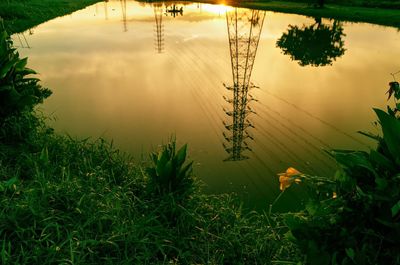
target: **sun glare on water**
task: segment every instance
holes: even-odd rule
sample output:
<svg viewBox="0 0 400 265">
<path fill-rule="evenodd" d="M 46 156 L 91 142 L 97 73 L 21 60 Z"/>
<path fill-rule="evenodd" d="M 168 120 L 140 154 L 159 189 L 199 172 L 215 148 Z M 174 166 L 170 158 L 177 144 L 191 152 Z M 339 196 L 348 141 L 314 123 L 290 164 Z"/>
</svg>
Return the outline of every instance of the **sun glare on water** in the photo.
<svg viewBox="0 0 400 265">
<path fill-rule="evenodd" d="M 233 9 L 233 7 L 227 6 L 223 4 L 219 4 L 221 5 L 203 5 L 201 10 L 207 12 L 220 15 L 225 13 L 228 12 Z"/>
</svg>

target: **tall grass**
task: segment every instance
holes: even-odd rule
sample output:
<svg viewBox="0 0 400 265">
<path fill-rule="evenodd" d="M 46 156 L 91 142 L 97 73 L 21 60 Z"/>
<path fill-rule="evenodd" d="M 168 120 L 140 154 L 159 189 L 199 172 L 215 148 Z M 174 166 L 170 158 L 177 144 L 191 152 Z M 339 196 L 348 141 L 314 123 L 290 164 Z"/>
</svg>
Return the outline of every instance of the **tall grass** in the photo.
<svg viewBox="0 0 400 265">
<path fill-rule="evenodd" d="M 2 206 L 0 212 L 1 264 L 191 264 L 269 264 L 273 261 L 282 260 L 296 260 L 299 256 L 294 246 L 282 237 L 285 227 L 280 225 L 277 217 L 252 212 L 246 213 L 241 209 L 240 204 L 232 195 L 203 195 L 199 189 L 195 189 L 185 201 L 178 201 L 173 193 L 157 194 L 150 192 L 147 186 L 150 182 L 144 170 L 144 165 L 138 165 L 128 156 L 121 153 L 105 141 L 78 140 L 41 131 L 36 134 L 34 147 L 29 150 L 0 144 L 0 202 Z"/>
</svg>

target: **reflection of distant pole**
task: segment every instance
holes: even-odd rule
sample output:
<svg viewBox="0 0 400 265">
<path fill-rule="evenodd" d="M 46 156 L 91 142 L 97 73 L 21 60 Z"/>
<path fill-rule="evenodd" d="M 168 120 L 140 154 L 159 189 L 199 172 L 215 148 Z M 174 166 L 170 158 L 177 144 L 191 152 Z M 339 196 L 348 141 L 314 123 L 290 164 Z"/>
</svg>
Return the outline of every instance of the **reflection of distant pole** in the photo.
<svg viewBox="0 0 400 265">
<path fill-rule="evenodd" d="M 164 28 L 162 23 L 163 7 L 162 3 L 156 3 L 152 6 L 154 7 L 155 23 L 155 38 L 156 36 L 155 42 L 156 50 L 158 53 L 162 53 L 164 49 Z"/>
<path fill-rule="evenodd" d="M 127 21 L 126 14 L 126 0 L 120 0 L 121 4 L 122 19 L 123 21 L 124 28 L 124 32 L 127 32 L 127 23 L 126 19 Z"/>
<path fill-rule="evenodd" d="M 16 46 L 19 48 L 26 48 L 30 49 L 31 48 L 26 38 L 24 33 L 18 33 L 16 34 L 19 40 L 20 46 Z M 29 34 L 31 35 L 34 33 L 30 34 L 32 33 Z M 29 32 L 31 32 L 30 30 Z M 22 35 L 22 39 L 21 37 Z"/>
<path fill-rule="evenodd" d="M 105 20 L 108 20 L 108 8 L 107 4 L 109 0 L 105 0 L 104 2 L 105 16 Z"/>
<path fill-rule="evenodd" d="M 225 127 L 229 132 L 223 134 L 229 145 L 224 145 L 225 150 L 229 153 L 229 157 L 224 161 L 234 161 L 248 159 L 248 156 L 241 154 L 246 150 L 251 150 L 245 140 L 254 138 L 245 130 L 250 127 L 254 127 L 252 123 L 248 120 L 248 115 L 253 111 L 249 108 L 248 104 L 253 98 L 248 92 L 251 88 L 255 87 L 250 81 L 251 75 L 259 41 L 261 31 L 265 16 L 265 11 L 245 10 L 238 10 L 236 7 L 234 11 L 226 13 L 227 26 L 230 50 L 233 81 L 233 86 L 224 86 L 233 93 L 233 99 L 225 98 L 228 103 L 232 104 L 233 108 L 231 111 L 225 111 L 228 116 L 231 117 L 231 124 L 224 123 Z"/>
</svg>

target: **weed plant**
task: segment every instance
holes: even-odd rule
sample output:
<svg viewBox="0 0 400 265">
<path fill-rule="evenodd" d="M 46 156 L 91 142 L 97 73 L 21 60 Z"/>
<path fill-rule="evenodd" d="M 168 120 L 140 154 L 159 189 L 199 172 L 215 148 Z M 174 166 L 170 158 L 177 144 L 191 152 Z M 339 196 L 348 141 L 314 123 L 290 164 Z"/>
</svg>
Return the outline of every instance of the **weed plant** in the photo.
<svg viewBox="0 0 400 265">
<path fill-rule="evenodd" d="M 288 238 L 292 238 L 298 245 L 306 256 L 308 264 L 358 264 L 362 265 L 377 264 L 400 264 L 400 189 L 400 118 L 399 113 L 400 87 L 398 81 L 392 81 L 388 91 L 389 97 L 394 96 L 394 108 L 388 107 L 387 112 L 378 109 L 374 109 L 378 119 L 377 125 L 381 128 L 383 135 L 377 135 L 363 132 L 361 133 L 377 141 L 377 148 L 368 152 L 355 150 L 335 150 L 329 151 L 340 167 L 333 179 L 306 175 L 292 169 L 288 170 L 285 175 L 280 177 L 281 187 L 288 187 L 292 182 L 304 183 L 308 186 L 311 199 L 303 211 L 291 214 L 286 214 L 285 221 L 289 228 Z"/>
</svg>

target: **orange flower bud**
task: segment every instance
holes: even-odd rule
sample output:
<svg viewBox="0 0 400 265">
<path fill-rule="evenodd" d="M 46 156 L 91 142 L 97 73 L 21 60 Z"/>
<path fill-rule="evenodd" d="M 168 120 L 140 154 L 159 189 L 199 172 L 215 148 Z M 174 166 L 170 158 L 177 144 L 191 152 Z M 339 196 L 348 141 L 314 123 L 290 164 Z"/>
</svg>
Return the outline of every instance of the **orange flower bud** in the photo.
<svg viewBox="0 0 400 265">
<path fill-rule="evenodd" d="M 279 173 L 280 190 L 283 191 L 287 188 L 294 182 L 298 184 L 301 182 L 301 179 L 295 177 L 303 174 L 291 166 L 286 171 L 285 173 Z"/>
</svg>

